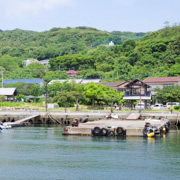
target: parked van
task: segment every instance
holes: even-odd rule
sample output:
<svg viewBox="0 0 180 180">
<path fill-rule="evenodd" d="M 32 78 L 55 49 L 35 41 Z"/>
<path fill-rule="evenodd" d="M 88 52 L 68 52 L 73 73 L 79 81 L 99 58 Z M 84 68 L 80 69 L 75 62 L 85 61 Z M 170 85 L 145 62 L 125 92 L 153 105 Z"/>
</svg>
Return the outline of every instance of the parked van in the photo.
<svg viewBox="0 0 180 180">
<path fill-rule="evenodd" d="M 174 109 L 174 106 L 179 106 L 180 104 L 179 102 L 167 102 L 166 105 L 167 109 L 170 109 L 171 104 L 172 105 Z"/>
</svg>

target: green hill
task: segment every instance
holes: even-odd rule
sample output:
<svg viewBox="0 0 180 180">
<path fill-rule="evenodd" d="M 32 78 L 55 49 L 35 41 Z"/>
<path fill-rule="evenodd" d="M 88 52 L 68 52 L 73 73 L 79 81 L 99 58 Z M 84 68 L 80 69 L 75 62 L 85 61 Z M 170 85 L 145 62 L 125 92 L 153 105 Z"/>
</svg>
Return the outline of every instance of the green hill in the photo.
<svg viewBox="0 0 180 180">
<path fill-rule="evenodd" d="M 105 31 L 101 31 L 94 28 L 86 27 L 78 27 L 76 28 L 54 28 L 48 31 L 40 32 L 27 31 L 23 30 L 17 29 L 10 31 L 0 31 L 0 55 L 9 55 L 13 57 L 21 57 L 25 59 L 28 58 L 35 58 L 39 60 L 70 54 L 83 54 L 87 53 L 89 47 L 91 49 L 94 43 L 97 45 L 95 42 L 100 42 L 98 45 L 105 43 L 109 43 L 111 40 L 115 40 L 115 44 L 122 44 L 121 36 L 111 33 Z"/>
<path fill-rule="evenodd" d="M 44 78 L 48 80 L 59 78 L 67 78 L 66 73 L 59 71 L 72 69 L 82 71 L 78 76 L 82 78 L 101 78 L 109 80 L 120 79 L 133 79 L 138 77 L 142 79 L 148 76 L 180 76 L 180 26 L 175 27 L 169 27 L 150 33 L 138 33 L 114 31 L 113 32 L 101 31 L 94 28 L 87 27 L 67 28 L 54 28 L 48 31 L 40 32 L 26 31 L 18 29 L 11 31 L 0 31 L 0 70 L 5 71 L 5 78 Z M 50 67 L 46 68 L 42 67 L 39 65 L 34 65 L 24 68 L 21 67 L 22 61 L 29 58 L 35 58 L 39 60 L 46 59 L 50 59 Z M 116 46 L 107 47 L 102 44 L 107 44 L 112 40 Z"/>
</svg>

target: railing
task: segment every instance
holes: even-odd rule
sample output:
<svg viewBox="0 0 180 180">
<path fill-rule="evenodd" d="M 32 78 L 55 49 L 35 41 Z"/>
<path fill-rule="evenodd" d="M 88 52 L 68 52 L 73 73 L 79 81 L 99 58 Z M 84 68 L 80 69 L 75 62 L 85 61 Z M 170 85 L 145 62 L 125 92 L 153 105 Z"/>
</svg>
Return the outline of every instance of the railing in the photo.
<svg viewBox="0 0 180 180">
<path fill-rule="evenodd" d="M 141 93 L 137 94 L 130 94 L 130 92 L 129 91 L 125 91 L 124 97 L 135 96 L 145 96 L 150 97 L 151 95 L 151 91 L 147 91 L 146 94 L 139 94 Z"/>
</svg>

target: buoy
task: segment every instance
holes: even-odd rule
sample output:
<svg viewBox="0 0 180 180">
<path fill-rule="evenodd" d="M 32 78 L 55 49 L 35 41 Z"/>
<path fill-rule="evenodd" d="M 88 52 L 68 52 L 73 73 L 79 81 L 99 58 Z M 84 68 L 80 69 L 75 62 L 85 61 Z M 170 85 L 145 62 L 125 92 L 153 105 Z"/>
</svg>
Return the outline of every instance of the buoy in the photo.
<svg viewBox="0 0 180 180">
<path fill-rule="evenodd" d="M 152 132 L 146 135 L 149 137 L 153 137 L 155 135 L 154 132 Z"/>
</svg>

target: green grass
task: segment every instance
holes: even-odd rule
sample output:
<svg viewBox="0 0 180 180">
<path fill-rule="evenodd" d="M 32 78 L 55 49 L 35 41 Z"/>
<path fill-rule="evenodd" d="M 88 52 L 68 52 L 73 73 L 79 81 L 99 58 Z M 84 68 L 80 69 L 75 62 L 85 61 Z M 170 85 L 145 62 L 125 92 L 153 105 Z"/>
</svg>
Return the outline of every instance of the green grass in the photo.
<svg viewBox="0 0 180 180">
<path fill-rule="evenodd" d="M 33 109 L 41 111 L 45 111 L 46 109 L 45 104 L 41 103 L 36 103 L 14 102 L 0 102 L 0 107 L 9 108 L 20 108 L 29 109 Z M 102 106 L 96 106 L 93 108 L 90 106 L 80 105 L 79 107 L 79 111 L 83 111 L 81 112 L 88 111 L 95 111 L 100 112 L 98 111 L 105 112 L 110 112 L 111 110 L 111 108 L 109 107 L 106 109 L 102 108 Z M 138 112 L 138 110 L 131 110 L 127 108 L 126 109 L 118 110 L 113 110 L 114 113 L 119 112 L 124 112 L 129 111 L 134 112 Z M 60 111 L 64 112 L 65 111 L 64 107 L 61 107 L 53 109 L 48 109 L 48 111 Z M 166 112 L 170 112 L 170 110 L 153 110 L 149 109 L 151 110 L 144 110 L 147 112 L 160 112 L 164 111 Z M 74 112 L 76 111 L 76 107 L 68 107 L 67 110 L 69 112 Z M 180 110 L 173 110 L 173 112 L 180 112 Z"/>
</svg>

